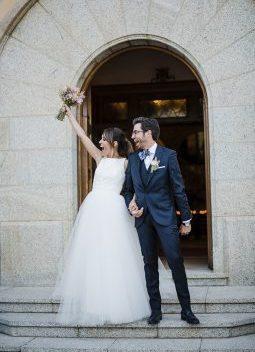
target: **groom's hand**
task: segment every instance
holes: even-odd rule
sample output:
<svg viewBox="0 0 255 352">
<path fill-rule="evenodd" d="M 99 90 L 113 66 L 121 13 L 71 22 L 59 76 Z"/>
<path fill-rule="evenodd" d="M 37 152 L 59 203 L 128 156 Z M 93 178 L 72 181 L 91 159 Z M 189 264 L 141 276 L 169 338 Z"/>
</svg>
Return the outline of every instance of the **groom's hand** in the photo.
<svg viewBox="0 0 255 352">
<path fill-rule="evenodd" d="M 130 203 L 128 208 L 131 213 L 134 211 L 137 211 L 138 209 L 138 207 L 135 201 L 133 199 Z"/>
<path fill-rule="evenodd" d="M 142 216 L 144 208 L 143 207 L 140 209 L 138 209 L 134 211 L 131 211 L 132 216 L 138 218 Z"/>
<path fill-rule="evenodd" d="M 188 235 L 191 231 L 191 225 L 187 226 L 186 226 L 182 224 L 181 225 L 179 229 L 180 234 L 183 236 Z"/>
<path fill-rule="evenodd" d="M 138 218 L 143 215 L 143 209 L 144 211 L 143 206 L 140 210 L 138 207 L 135 201 L 136 200 L 132 200 L 130 203 L 128 208 L 132 216 Z"/>
</svg>

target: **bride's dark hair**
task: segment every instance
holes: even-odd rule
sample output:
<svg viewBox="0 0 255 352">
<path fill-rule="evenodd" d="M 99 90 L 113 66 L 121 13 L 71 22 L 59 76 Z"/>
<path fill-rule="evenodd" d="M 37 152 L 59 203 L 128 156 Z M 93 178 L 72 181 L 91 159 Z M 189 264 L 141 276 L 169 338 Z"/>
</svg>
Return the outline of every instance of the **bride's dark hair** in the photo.
<svg viewBox="0 0 255 352">
<path fill-rule="evenodd" d="M 128 157 L 129 153 L 133 152 L 133 148 L 131 143 L 127 138 L 124 132 L 119 128 L 115 127 L 112 127 L 108 128 L 103 131 L 103 135 L 106 141 L 114 148 L 114 144 L 115 140 L 118 144 L 118 148 L 117 149 L 119 156 L 124 157 Z"/>
</svg>

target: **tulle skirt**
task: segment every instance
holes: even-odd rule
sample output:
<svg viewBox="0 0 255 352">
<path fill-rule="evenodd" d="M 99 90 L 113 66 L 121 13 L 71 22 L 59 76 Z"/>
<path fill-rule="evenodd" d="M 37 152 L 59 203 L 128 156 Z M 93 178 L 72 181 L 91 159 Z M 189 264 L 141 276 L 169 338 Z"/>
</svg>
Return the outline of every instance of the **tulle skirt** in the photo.
<svg viewBox="0 0 255 352">
<path fill-rule="evenodd" d="M 80 207 L 63 258 L 64 264 L 58 278 L 53 297 L 60 299 L 60 307 L 56 318 L 59 323 L 67 323 L 101 325 L 107 323 L 113 324 L 130 322 L 142 319 L 151 314 L 146 286 L 143 261 L 137 233 L 134 224 L 134 220 L 129 214 L 122 196 L 115 192 L 99 190 L 92 190 L 87 196 Z"/>
</svg>

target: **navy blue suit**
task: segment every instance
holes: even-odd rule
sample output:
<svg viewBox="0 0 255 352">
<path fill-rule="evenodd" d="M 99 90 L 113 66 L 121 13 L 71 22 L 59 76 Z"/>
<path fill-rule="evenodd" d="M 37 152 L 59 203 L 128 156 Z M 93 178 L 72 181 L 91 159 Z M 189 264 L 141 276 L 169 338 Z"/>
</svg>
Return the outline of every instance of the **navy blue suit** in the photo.
<svg viewBox="0 0 255 352">
<path fill-rule="evenodd" d="M 175 202 L 181 214 L 182 221 L 188 220 L 192 217 L 188 203 L 183 181 L 175 151 L 158 145 L 154 156 L 160 161 L 158 169 L 152 172 L 150 167 L 147 171 L 143 160 L 141 161 L 137 152 L 130 154 L 123 191 L 127 208 L 135 193 L 136 197 L 136 202 L 139 208 L 143 207 L 144 211 L 142 217 L 134 219 L 138 234 L 144 261 L 145 274 L 148 293 L 150 298 L 151 311 L 156 312 L 161 310 L 161 299 L 159 289 L 157 238 L 159 237 L 174 280 L 177 293 L 180 303 L 183 309 L 190 308 L 190 298 L 185 270 L 182 256 L 180 255 L 179 234 L 176 215 Z"/>
</svg>

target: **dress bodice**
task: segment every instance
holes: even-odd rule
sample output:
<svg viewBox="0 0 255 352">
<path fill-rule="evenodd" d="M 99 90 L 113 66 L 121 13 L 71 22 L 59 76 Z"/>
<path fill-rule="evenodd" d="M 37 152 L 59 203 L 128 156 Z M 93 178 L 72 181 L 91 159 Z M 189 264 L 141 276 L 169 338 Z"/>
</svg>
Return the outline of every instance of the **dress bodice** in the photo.
<svg viewBox="0 0 255 352">
<path fill-rule="evenodd" d="M 122 189 L 125 177 L 125 158 L 102 158 L 96 169 L 94 178 L 92 191 L 101 190 L 107 191 L 111 191 L 115 192 L 119 194 Z"/>
</svg>

